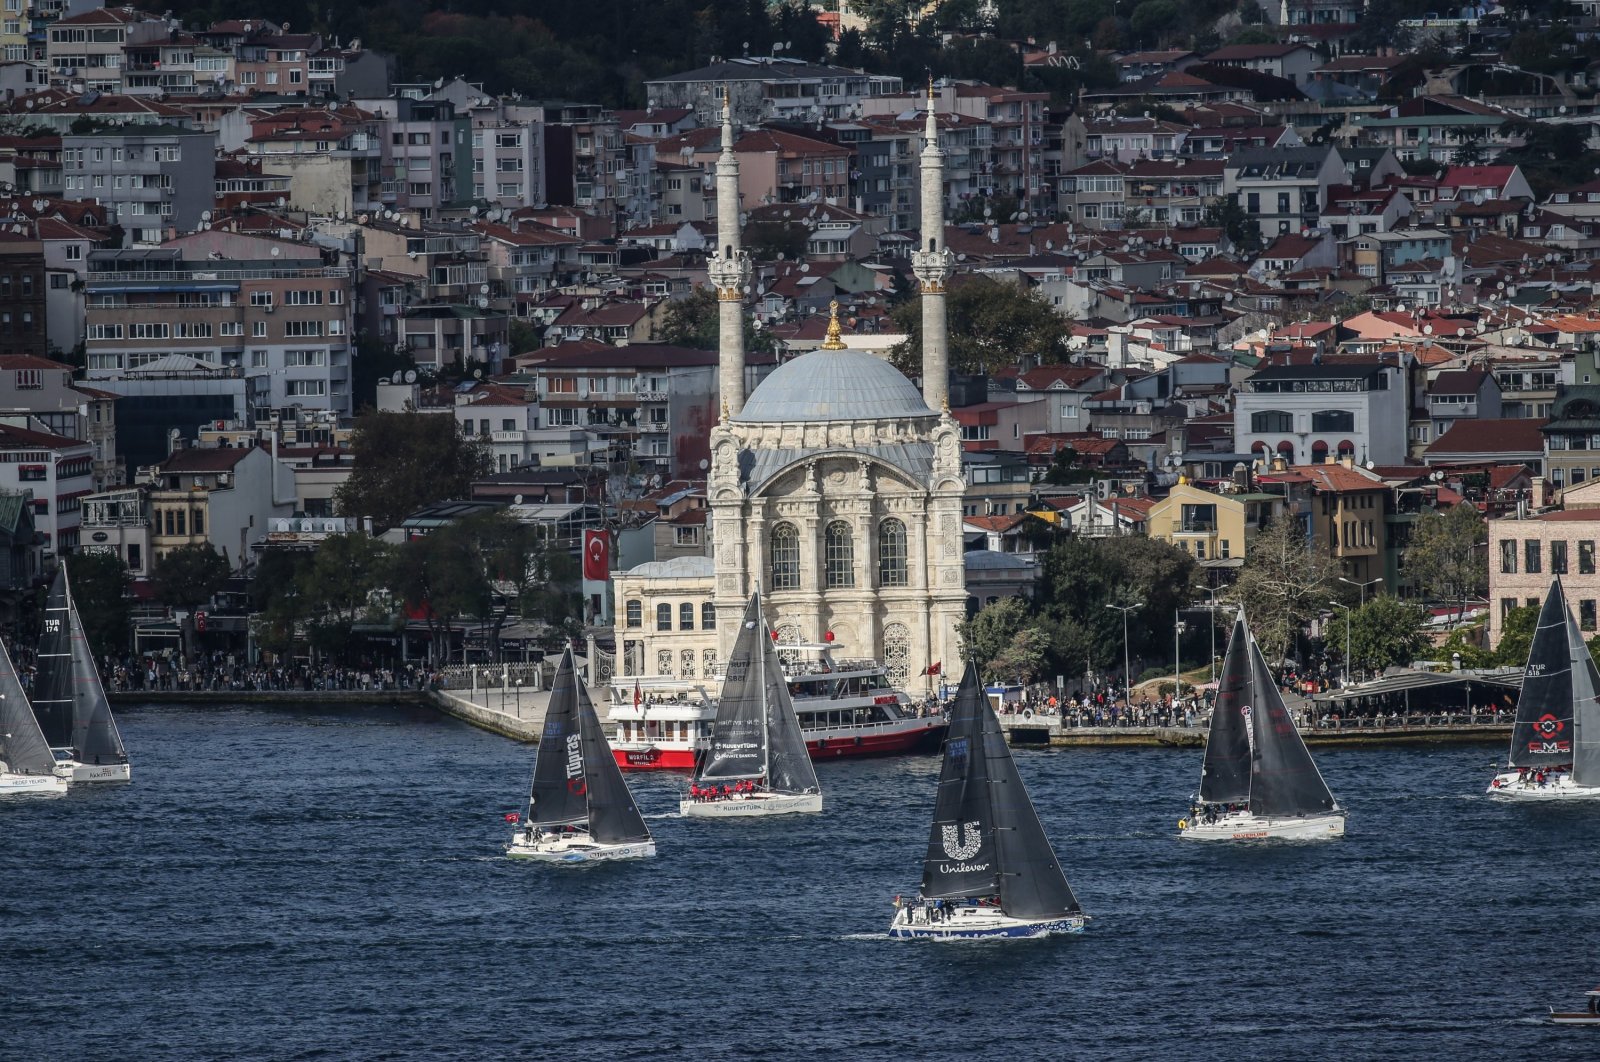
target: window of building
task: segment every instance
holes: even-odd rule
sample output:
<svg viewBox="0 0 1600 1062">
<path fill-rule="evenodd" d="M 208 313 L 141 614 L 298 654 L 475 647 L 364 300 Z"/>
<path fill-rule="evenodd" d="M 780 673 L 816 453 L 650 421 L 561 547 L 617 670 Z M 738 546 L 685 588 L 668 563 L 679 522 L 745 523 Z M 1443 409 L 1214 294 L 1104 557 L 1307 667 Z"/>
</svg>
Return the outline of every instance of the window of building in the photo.
<svg viewBox="0 0 1600 1062">
<path fill-rule="evenodd" d="M 1517 574 L 1517 556 L 1515 540 L 1509 539 L 1500 540 L 1500 565 L 1502 574 Z"/>
<path fill-rule="evenodd" d="M 1596 573 L 1595 560 L 1595 542 L 1591 540 L 1580 540 L 1578 544 L 1578 556 L 1579 574 L 1591 575 Z"/>
<path fill-rule="evenodd" d="M 907 542 L 905 525 L 900 520 L 891 518 L 881 522 L 879 526 L 879 584 L 883 587 L 899 587 L 907 585 Z"/>
<path fill-rule="evenodd" d="M 716 627 L 716 622 L 715 609 L 712 603 L 708 601 L 701 604 L 701 630 L 714 630 Z M 706 673 L 710 674 L 709 665 Z"/>
<path fill-rule="evenodd" d="M 672 610 L 670 604 L 662 603 L 657 606 L 656 611 L 656 629 L 659 631 L 670 631 L 672 628 Z"/>
<path fill-rule="evenodd" d="M 630 628 L 637 628 L 642 627 L 642 602 L 636 598 L 627 601 L 625 606 L 626 626 Z"/>
<path fill-rule="evenodd" d="M 679 605 L 679 630 L 694 630 L 695 606 L 691 603 L 686 602 Z"/>
<path fill-rule="evenodd" d="M 800 554 L 798 530 L 788 522 L 775 525 L 771 533 L 771 580 L 773 590 L 799 589 L 800 585 Z"/>
<path fill-rule="evenodd" d="M 1540 574 L 1542 570 L 1541 543 L 1535 539 L 1530 539 L 1524 541 L 1524 569 L 1526 574 Z"/>
<path fill-rule="evenodd" d="M 1262 411 L 1251 414 L 1251 431 L 1257 433 L 1272 432 L 1276 433 L 1293 431 L 1293 417 L 1291 413 L 1280 411 Z"/>
<path fill-rule="evenodd" d="M 1563 541 L 1551 541 L 1550 546 L 1550 562 L 1552 575 L 1563 575 L 1568 573 L 1568 542 Z"/>
<path fill-rule="evenodd" d="M 854 586 L 853 545 L 850 527 L 845 521 L 833 521 L 826 526 L 824 544 L 825 588 L 850 588 Z"/>
<path fill-rule="evenodd" d="M 1351 411 L 1339 410 L 1313 411 L 1312 418 L 1312 430 L 1316 432 L 1354 431 L 1354 415 Z"/>
</svg>

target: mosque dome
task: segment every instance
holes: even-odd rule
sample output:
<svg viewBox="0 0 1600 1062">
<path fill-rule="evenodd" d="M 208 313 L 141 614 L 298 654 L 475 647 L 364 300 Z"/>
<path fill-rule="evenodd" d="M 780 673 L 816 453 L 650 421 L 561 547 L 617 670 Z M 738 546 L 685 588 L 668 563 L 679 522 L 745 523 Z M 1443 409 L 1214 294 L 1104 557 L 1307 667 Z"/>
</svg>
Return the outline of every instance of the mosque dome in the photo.
<svg viewBox="0 0 1600 1062">
<path fill-rule="evenodd" d="M 731 419 L 738 422 L 806 422 L 876 420 L 890 418 L 934 416 L 916 386 L 890 363 L 872 354 L 856 350 L 823 348 L 809 352 L 777 368 L 763 380 L 750 396 L 742 410 Z"/>
</svg>

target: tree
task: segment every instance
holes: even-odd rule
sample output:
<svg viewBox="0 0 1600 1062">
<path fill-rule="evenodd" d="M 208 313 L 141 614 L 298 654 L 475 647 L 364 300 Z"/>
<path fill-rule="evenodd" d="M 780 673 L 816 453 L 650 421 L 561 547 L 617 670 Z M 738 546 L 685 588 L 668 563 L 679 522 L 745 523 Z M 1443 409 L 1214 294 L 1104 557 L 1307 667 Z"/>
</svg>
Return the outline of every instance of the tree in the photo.
<svg viewBox="0 0 1600 1062">
<path fill-rule="evenodd" d="M 463 437 L 454 416 L 413 412 L 368 412 L 357 419 L 350 443 L 354 465 L 349 477 L 334 494 L 341 513 L 371 517 L 379 531 L 395 526 L 419 508 L 447 499 L 467 497 L 471 482 L 492 470 L 491 458 L 483 442 Z"/>
<path fill-rule="evenodd" d="M 1540 606 L 1525 606 L 1512 609 L 1504 615 L 1500 640 L 1494 650 L 1496 662 L 1501 667 L 1523 667 L 1527 663 L 1540 610 Z"/>
<path fill-rule="evenodd" d="M 423 611 L 436 661 L 445 662 L 450 652 L 450 634 L 457 620 L 466 615 L 485 616 L 490 610 L 492 588 L 484 572 L 473 529 L 458 522 L 441 527 L 426 535 L 408 540 L 391 554 L 389 580 L 392 589 L 408 609 Z"/>
<path fill-rule="evenodd" d="M 1423 654 L 1430 643 L 1423 629 L 1427 614 L 1421 606 L 1408 604 L 1386 594 L 1372 598 L 1364 605 L 1354 610 L 1350 618 L 1351 656 L 1363 667 L 1377 671 L 1393 666 L 1409 665 Z"/>
<path fill-rule="evenodd" d="M 661 343 L 710 351 L 718 351 L 720 344 L 719 302 L 712 287 L 697 287 L 686 297 L 670 304 L 664 312 L 656 334 Z M 745 348 L 748 353 L 765 352 L 774 348 L 770 332 L 754 328 L 751 314 L 742 313 Z"/>
<path fill-rule="evenodd" d="M 1011 641 L 990 663 L 989 669 L 996 678 L 1026 684 L 1034 682 L 1043 671 L 1048 647 L 1048 635 L 1038 627 L 1030 626 L 1017 631 Z"/>
<path fill-rule="evenodd" d="M 1042 364 L 1057 363 L 1064 359 L 1069 331 L 1068 319 L 1033 289 L 1019 284 L 976 276 L 951 288 L 947 297 L 950 366 L 954 371 L 966 373 L 987 372 L 1031 358 Z M 909 374 L 917 371 L 922 360 L 921 311 L 918 300 L 909 300 L 895 307 L 891 316 L 908 337 L 891 352 L 895 364 Z"/>
<path fill-rule="evenodd" d="M 130 616 L 127 594 L 131 577 L 122 559 L 113 552 L 79 552 L 70 555 L 66 560 L 73 598 L 91 650 L 97 659 L 110 655 L 120 656 L 128 647 Z"/>
<path fill-rule="evenodd" d="M 256 643 L 264 650 L 279 656 L 293 655 L 298 626 L 309 618 L 309 609 L 299 590 L 300 572 L 311 564 L 314 555 L 302 551 L 278 548 L 270 548 L 263 551 L 257 561 L 250 586 L 250 600 L 254 611 L 253 632 Z"/>
<path fill-rule="evenodd" d="M 1028 603 L 1020 598 L 1010 597 L 986 606 L 969 619 L 957 625 L 957 632 L 964 658 L 976 662 L 982 672 L 989 673 L 993 662 L 1028 621 Z"/>
<path fill-rule="evenodd" d="M 1222 198 L 1205 211 L 1205 224 L 1214 227 L 1221 228 L 1237 250 L 1247 253 L 1260 250 L 1262 245 L 1260 230 L 1255 220 L 1232 198 Z"/>
<path fill-rule="evenodd" d="M 1305 624 L 1325 609 L 1337 575 L 1337 567 L 1327 556 L 1312 549 L 1298 521 L 1282 517 L 1260 532 L 1250 547 L 1238 579 L 1226 598 L 1243 606 L 1247 620 L 1271 663 L 1288 656 Z"/>
<path fill-rule="evenodd" d="M 209 602 L 231 574 L 230 564 L 209 544 L 191 544 L 170 550 L 158 559 L 152 569 L 151 576 L 159 600 L 174 608 L 192 610 Z"/>
<path fill-rule="evenodd" d="M 1431 511 L 1423 515 L 1412 529 L 1411 542 L 1405 553 L 1406 570 L 1429 599 L 1449 602 L 1458 606 L 1457 623 L 1464 616 L 1468 599 L 1485 594 L 1488 585 L 1487 556 L 1476 548 L 1487 541 L 1486 523 L 1476 507 L 1463 501 L 1444 512 Z"/>
<path fill-rule="evenodd" d="M 376 402 L 377 383 L 391 379 L 397 371 L 409 371 L 416 367 L 409 355 L 396 352 L 386 343 L 373 339 L 363 339 L 358 343 L 356 354 L 353 360 L 352 402 L 355 409 L 360 410 L 374 406 Z"/>
<path fill-rule="evenodd" d="M 372 594 L 386 585 L 391 547 L 365 534 L 330 535 L 296 574 L 295 583 L 304 612 L 310 619 L 309 636 L 314 648 L 342 657 L 350 643 L 354 625 L 372 612 Z"/>
</svg>

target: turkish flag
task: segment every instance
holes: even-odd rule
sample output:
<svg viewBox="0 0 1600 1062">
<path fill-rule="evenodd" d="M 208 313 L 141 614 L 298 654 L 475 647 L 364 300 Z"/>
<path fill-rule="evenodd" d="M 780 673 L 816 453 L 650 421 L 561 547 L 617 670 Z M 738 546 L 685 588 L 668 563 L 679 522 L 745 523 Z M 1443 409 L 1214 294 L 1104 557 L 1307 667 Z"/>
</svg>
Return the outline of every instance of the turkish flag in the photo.
<svg viewBox="0 0 1600 1062">
<path fill-rule="evenodd" d="M 923 675 L 932 676 L 940 675 L 942 671 L 942 661 L 932 664 L 924 670 Z"/>
<path fill-rule="evenodd" d="M 609 558 L 610 541 L 608 532 L 603 530 L 585 530 L 582 575 L 585 580 L 608 581 L 610 569 Z"/>
</svg>

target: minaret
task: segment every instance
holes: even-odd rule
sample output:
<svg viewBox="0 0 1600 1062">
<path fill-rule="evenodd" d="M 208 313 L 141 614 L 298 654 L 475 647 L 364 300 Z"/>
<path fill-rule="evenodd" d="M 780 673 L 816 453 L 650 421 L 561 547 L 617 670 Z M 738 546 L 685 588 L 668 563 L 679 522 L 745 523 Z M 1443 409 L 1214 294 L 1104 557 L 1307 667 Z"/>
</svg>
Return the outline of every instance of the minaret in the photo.
<svg viewBox="0 0 1600 1062">
<path fill-rule="evenodd" d="M 928 89 L 928 110 L 925 129 L 925 142 L 920 161 L 921 191 L 920 247 L 912 256 L 913 273 L 920 283 L 922 313 L 923 391 L 925 402 L 936 413 L 948 410 L 949 365 L 945 286 L 953 268 L 954 256 L 945 245 L 944 215 L 943 154 L 939 146 L 933 82 L 930 77 Z"/>
<path fill-rule="evenodd" d="M 739 180 L 739 166 L 734 151 L 734 134 L 731 110 L 731 93 L 725 92 L 722 127 L 722 150 L 716 166 L 718 247 L 708 261 L 708 277 L 716 289 L 719 312 L 719 390 L 724 422 L 741 411 L 745 399 L 744 294 L 752 274 L 749 258 L 741 249 Z"/>
</svg>

